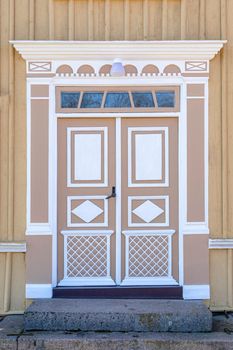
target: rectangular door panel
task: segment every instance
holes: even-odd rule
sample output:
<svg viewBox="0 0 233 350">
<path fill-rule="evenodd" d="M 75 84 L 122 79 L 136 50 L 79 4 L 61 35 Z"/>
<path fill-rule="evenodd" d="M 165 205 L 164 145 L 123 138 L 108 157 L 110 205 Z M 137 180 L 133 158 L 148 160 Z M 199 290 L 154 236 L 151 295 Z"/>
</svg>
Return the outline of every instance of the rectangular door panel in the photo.
<svg viewBox="0 0 233 350">
<path fill-rule="evenodd" d="M 154 285 L 177 284 L 178 278 L 178 215 L 179 211 L 178 200 L 178 123 L 177 118 L 123 118 L 122 123 L 122 236 L 122 285 Z"/>
<path fill-rule="evenodd" d="M 61 285 L 115 285 L 115 201 L 105 200 L 115 183 L 115 119 L 85 119 L 59 119 L 58 124 L 58 279 Z"/>
</svg>

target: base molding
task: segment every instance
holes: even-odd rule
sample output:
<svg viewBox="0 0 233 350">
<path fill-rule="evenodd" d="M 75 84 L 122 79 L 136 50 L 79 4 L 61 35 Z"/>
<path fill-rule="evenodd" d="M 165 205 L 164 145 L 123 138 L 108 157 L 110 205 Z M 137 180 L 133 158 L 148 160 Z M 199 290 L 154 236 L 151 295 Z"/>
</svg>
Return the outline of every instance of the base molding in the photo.
<svg viewBox="0 0 233 350">
<path fill-rule="evenodd" d="M 183 288 L 183 298 L 186 299 L 192 300 L 197 299 L 209 299 L 210 297 L 210 286 L 208 285 L 184 285 Z"/>
<path fill-rule="evenodd" d="M 44 298 L 52 298 L 52 284 L 26 284 L 26 297 L 27 299 Z"/>
</svg>

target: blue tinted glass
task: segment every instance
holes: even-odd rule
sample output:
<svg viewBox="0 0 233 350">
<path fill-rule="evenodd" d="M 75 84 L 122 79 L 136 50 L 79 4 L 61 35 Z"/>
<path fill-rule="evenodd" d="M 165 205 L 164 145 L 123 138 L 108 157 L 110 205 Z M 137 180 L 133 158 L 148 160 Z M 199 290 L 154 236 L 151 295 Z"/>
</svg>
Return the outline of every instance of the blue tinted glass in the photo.
<svg viewBox="0 0 233 350">
<path fill-rule="evenodd" d="M 156 91 L 156 96 L 158 107 L 174 107 L 175 105 L 175 92 L 173 91 Z"/>
<path fill-rule="evenodd" d="M 62 92 L 61 95 L 61 107 L 64 108 L 77 108 L 78 106 L 79 99 L 80 97 L 80 93 L 78 92 Z"/>
<path fill-rule="evenodd" d="M 83 93 L 83 96 L 81 104 L 81 108 L 100 108 L 101 106 L 103 95 L 103 93 L 97 92 L 87 92 Z"/>
<path fill-rule="evenodd" d="M 152 94 L 151 92 L 132 92 L 132 94 L 135 108 L 136 107 L 155 107 Z"/>
<path fill-rule="evenodd" d="M 130 99 L 129 97 L 129 93 L 125 92 L 110 92 L 112 93 L 107 93 L 107 94 L 104 107 L 109 108 L 127 108 L 131 107 Z"/>
</svg>

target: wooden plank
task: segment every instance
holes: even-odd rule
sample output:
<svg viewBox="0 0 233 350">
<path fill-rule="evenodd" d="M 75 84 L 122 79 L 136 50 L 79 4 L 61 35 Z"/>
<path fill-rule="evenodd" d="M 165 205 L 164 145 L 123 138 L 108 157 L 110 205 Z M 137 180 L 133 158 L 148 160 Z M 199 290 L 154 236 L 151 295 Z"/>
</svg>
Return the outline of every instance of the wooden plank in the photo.
<svg viewBox="0 0 233 350">
<path fill-rule="evenodd" d="M 110 2 L 110 40 L 124 40 L 125 38 L 125 15 L 124 0 L 115 0 Z"/>
<path fill-rule="evenodd" d="M 96 40 L 105 40 L 105 1 L 103 0 L 94 0 L 93 5 L 93 39 Z"/>
<path fill-rule="evenodd" d="M 185 3 L 186 12 L 185 10 L 185 35 L 181 37 L 187 40 L 198 40 L 199 38 L 199 25 L 200 5 L 200 1 L 198 0 L 187 0 L 182 2 L 183 5 Z"/>
<path fill-rule="evenodd" d="M 19 241 L 25 239 L 26 217 L 26 183 L 27 179 L 26 174 L 26 103 L 21 101 L 26 101 L 26 66 L 25 62 L 19 54 L 15 54 L 15 99 L 14 97 L 15 110 L 16 112 L 14 118 L 14 146 L 15 150 L 14 159 L 14 228 L 14 239 Z"/>
<path fill-rule="evenodd" d="M 162 38 L 162 5 L 163 1 L 161 0 L 153 1 L 155 0 L 148 0 L 148 30 L 147 28 L 148 34 L 148 40 L 161 40 Z"/>
<path fill-rule="evenodd" d="M 74 40 L 75 36 L 74 24 L 75 18 L 75 5 L 74 0 L 69 0 L 68 7 L 68 39 L 70 40 Z"/>
<path fill-rule="evenodd" d="M 110 0 L 105 0 L 105 17 L 104 21 L 105 29 L 105 40 L 109 40 L 110 36 Z"/>
<path fill-rule="evenodd" d="M 228 281 L 227 274 L 227 250 L 212 250 L 214 251 L 210 251 L 210 265 L 215 268 L 211 270 L 210 276 L 211 290 L 211 298 L 210 305 L 213 309 L 217 307 L 220 308 L 224 309 L 228 304 L 227 285 Z M 221 279 L 221 284 L 220 282 Z"/>
<path fill-rule="evenodd" d="M 220 54 L 211 61 L 210 66 L 209 96 L 210 103 L 209 104 L 209 215 L 211 236 L 212 238 L 217 237 L 221 238 L 223 226 L 222 225 L 222 171 L 221 167 L 222 163 L 222 139 L 221 130 L 222 126 L 221 113 L 221 65 Z M 220 15 L 219 0 L 214 0 L 210 2 L 206 1 L 206 19 L 205 23 L 206 39 L 219 39 L 220 33 Z"/>
<path fill-rule="evenodd" d="M 30 40 L 34 40 L 35 34 L 35 0 L 29 0 L 29 38 Z"/>
<path fill-rule="evenodd" d="M 80 1 L 75 1 L 75 40 L 88 40 L 88 5 L 87 0 L 84 0 Z"/>
<path fill-rule="evenodd" d="M 68 1 L 70 0 L 61 0 L 57 1 L 54 1 L 54 39 L 57 40 L 67 40 L 68 38 Z"/>
<path fill-rule="evenodd" d="M 51 26 L 52 28 L 52 23 L 50 23 L 50 19 L 51 12 L 50 14 L 51 8 L 50 9 L 51 3 L 47 0 L 35 0 L 35 8 L 34 12 L 35 20 L 35 39 L 38 40 L 48 40 L 52 34 L 53 29 L 49 27 Z"/>
<path fill-rule="evenodd" d="M 167 40 L 179 40 L 181 36 L 181 1 L 179 0 L 170 0 L 168 1 L 167 14 Z"/>
<path fill-rule="evenodd" d="M 25 258 L 25 254 L 23 253 L 13 253 L 12 256 L 12 276 L 11 301 L 10 308 L 11 310 L 24 311 L 25 307 Z"/>
<path fill-rule="evenodd" d="M 129 27 L 129 39 L 132 40 L 143 40 L 144 38 L 143 19 L 143 1 L 141 0 L 134 0 L 133 2 L 129 0 L 129 11 L 128 15 Z"/>
<path fill-rule="evenodd" d="M 232 116 L 233 100 L 232 102 L 233 90 L 233 36 L 232 17 L 233 9 L 233 1 L 227 0 L 225 7 L 226 17 L 226 26 L 225 33 L 223 33 L 224 39 L 226 36 L 228 41 L 227 45 L 226 54 L 222 57 L 225 59 L 224 64 L 226 65 L 227 69 L 226 77 L 225 78 L 227 83 L 226 86 L 227 90 L 224 91 L 226 96 L 225 98 L 227 109 L 227 124 L 225 127 L 227 134 L 227 144 L 226 146 L 228 151 L 227 154 L 228 159 L 227 160 L 227 205 L 228 211 L 227 216 L 228 228 L 227 237 L 232 239 L 233 235 L 233 181 L 232 177 L 233 171 L 233 156 L 232 152 L 233 146 L 233 125 Z"/>
</svg>

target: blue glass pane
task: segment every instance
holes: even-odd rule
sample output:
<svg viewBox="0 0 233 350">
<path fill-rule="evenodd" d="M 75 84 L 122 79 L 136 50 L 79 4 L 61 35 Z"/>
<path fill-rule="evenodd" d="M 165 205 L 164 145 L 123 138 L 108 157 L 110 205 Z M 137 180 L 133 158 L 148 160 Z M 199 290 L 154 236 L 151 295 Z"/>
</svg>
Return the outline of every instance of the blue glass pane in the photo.
<svg viewBox="0 0 233 350">
<path fill-rule="evenodd" d="M 64 108 L 77 108 L 78 106 L 80 95 L 80 93 L 78 92 L 62 92 L 61 95 L 61 107 Z"/>
<path fill-rule="evenodd" d="M 129 97 L 129 93 L 125 92 L 112 92 L 107 94 L 105 102 L 105 108 L 127 108 L 131 107 L 130 99 Z"/>
<path fill-rule="evenodd" d="M 175 107 L 175 92 L 173 91 L 156 91 L 156 96 L 158 107 Z"/>
<path fill-rule="evenodd" d="M 100 108 L 101 106 L 103 95 L 103 93 L 99 92 L 85 92 L 83 95 L 82 101 L 81 104 L 81 108 Z"/>
<path fill-rule="evenodd" d="M 132 92 L 132 94 L 135 108 L 136 107 L 155 107 L 152 94 L 151 92 Z"/>
</svg>

